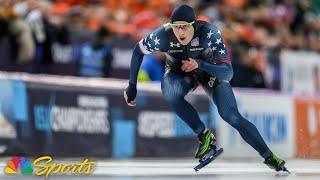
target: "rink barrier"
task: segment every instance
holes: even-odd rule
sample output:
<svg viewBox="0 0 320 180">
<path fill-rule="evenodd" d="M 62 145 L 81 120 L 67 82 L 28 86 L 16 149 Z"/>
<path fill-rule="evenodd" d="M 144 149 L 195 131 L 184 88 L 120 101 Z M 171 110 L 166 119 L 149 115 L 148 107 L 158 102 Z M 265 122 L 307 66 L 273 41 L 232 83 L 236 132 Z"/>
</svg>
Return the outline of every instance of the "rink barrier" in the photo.
<svg viewBox="0 0 320 180">
<path fill-rule="evenodd" d="M 29 155 L 36 155 L 49 154 L 62 157 L 85 156 L 122 158 L 141 157 L 188 157 L 193 156 L 197 145 L 195 135 L 186 125 L 172 110 L 162 97 L 159 83 L 138 83 L 137 107 L 128 107 L 122 97 L 123 91 L 127 84 L 127 80 L 44 75 L 35 75 L 23 73 L 16 73 L 0 72 L 0 111 L 8 125 L 15 130 L 13 134 Z M 304 97 L 299 97 L 268 90 L 234 89 L 238 102 L 238 107 L 241 114 L 255 124 L 270 147 L 276 153 L 284 157 L 314 158 L 319 156 L 319 125 L 314 127 L 317 121 L 319 99 Z M 224 157 L 258 157 L 257 153 L 250 149 L 235 130 L 225 123 L 219 116 L 215 104 L 209 101 L 202 89 L 198 89 L 193 93 L 185 98 L 196 107 L 202 121 L 216 133 L 219 145 L 223 146 L 225 150 Z M 313 108 L 309 108 L 309 103 L 313 103 Z M 303 109 L 309 109 L 307 115 Z"/>
</svg>

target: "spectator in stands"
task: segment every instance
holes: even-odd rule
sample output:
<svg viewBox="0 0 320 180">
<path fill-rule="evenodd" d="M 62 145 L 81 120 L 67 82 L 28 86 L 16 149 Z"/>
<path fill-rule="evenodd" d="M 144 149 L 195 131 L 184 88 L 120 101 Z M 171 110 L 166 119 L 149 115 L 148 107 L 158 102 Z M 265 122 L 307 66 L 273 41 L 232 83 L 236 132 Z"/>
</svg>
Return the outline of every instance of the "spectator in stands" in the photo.
<svg viewBox="0 0 320 180">
<path fill-rule="evenodd" d="M 178 0 L 169 1 L 165 0 L 150 1 L 142 0 L 126 0 L 122 1 L 114 0 L 40 0 L 16 1 L 0 0 L 0 47 L 0 68 L 4 69 L 9 64 L 13 65 L 17 62 L 27 62 L 31 54 L 34 54 L 34 72 L 66 74 L 72 75 L 77 73 L 60 73 L 52 71 L 57 64 L 53 64 L 53 59 L 57 62 L 74 62 L 79 59 L 80 50 L 83 43 L 92 42 L 96 30 L 101 26 L 107 26 L 111 32 L 109 45 L 126 50 L 132 47 L 140 37 L 154 30 L 157 25 L 165 22 L 175 5 L 187 3 L 195 8 L 197 12 L 218 26 L 224 35 L 226 44 L 230 46 L 233 54 L 233 65 L 235 71 L 244 71 L 248 67 L 246 62 L 242 62 L 242 56 L 238 56 L 239 50 L 244 43 L 249 46 L 258 49 L 258 58 L 256 66 L 266 81 L 267 88 L 279 88 L 281 76 L 280 57 L 281 49 L 290 49 L 320 52 L 320 0 L 270 0 L 266 1 L 254 0 L 224 0 L 214 1 L 202 0 L 198 1 Z M 21 18 L 10 18 L 6 15 L 9 9 L 14 9 Z M 67 35 L 68 42 L 64 44 L 56 40 L 59 33 L 59 40 L 62 36 Z M 27 34 L 29 28 L 32 33 L 34 42 L 30 44 Z M 12 27 L 23 29 L 23 36 L 17 36 L 21 31 L 12 31 Z M 236 87 L 240 83 L 236 80 L 232 81 Z M 70 69 L 64 70 L 60 67 L 60 71 L 70 72 Z M 278 48 L 276 53 L 272 54 L 275 48 Z M 61 28 L 63 22 L 67 27 Z M 75 71 L 77 65 L 73 64 Z M 18 47 L 23 47 L 21 52 Z M 26 22 L 29 27 L 25 26 Z"/>
<path fill-rule="evenodd" d="M 63 75 L 76 75 L 78 66 L 77 62 L 79 55 L 80 47 L 83 43 L 87 42 L 91 38 L 87 38 L 86 30 L 80 30 L 85 28 L 83 27 L 79 27 L 78 20 L 74 19 L 74 15 L 79 13 L 78 10 L 70 8 L 67 3 L 57 3 L 53 8 L 53 12 L 50 19 L 52 23 L 52 28 L 51 32 L 52 36 L 52 50 L 51 48 L 52 54 L 53 64 L 51 69 L 51 73 Z"/>
<path fill-rule="evenodd" d="M 16 58 L 16 54 L 15 50 L 16 46 L 17 45 L 15 36 L 11 33 L 9 26 L 10 26 L 10 19 L 8 15 L 8 13 L 4 7 L 3 9 L 0 5 L 0 54 L 1 58 L 0 63 L 0 69 L 2 70 L 6 70 L 10 67 L 7 67 L 14 62 Z"/>
<path fill-rule="evenodd" d="M 277 46 L 273 46 L 275 47 L 271 47 L 266 50 L 266 56 L 268 63 L 267 73 L 265 77 L 266 77 L 266 81 L 270 80 L 267 82 L 271 88 L 276 90 L 280 90 L 281 77 L 281 73 L 280 58 L 281 47 Z M 267 79 L 268 78 L 270 79 Z"/>
<path fill-rule="evenodd" d="M 84 43 L 86 43 L 93 40 L 94 36 L 94 32 L 90 31 L 87 27 L 88 22 L 87 24 L 88 19 L 85 15 L 85 12 L 83 8 L 76 6 L 75 7 L 71 7 L 68 12 L 68 14 L 66 18 L 68 18 L 68 26 L 70 33 L 70 43 L 73 45 L 81 45 Z"/>
<path fill-rule="evenodd" d="M 92 77 L 110 77 L 112 72 L 112 64 L 113 58 L 112 49 L 110 45 L 108 45 L 108 39 L 110 34 L 107 28 L 106 28 L 102 26 L 96 33 L 96 37 L 92 43 L 88 43 L 83 46 L 80 52 L 79 67 L 79 75 L 83 76 Z"/>
<path fill-rule="evenodd" d="M 47 66 L 41 66 L 44 64 L 51 64 L 52 62 L 52 56 L 51 49 L 52 41 L 50 32 L 51 28 L 51 24 L 49 23 L 47 17 L 45 16 L 47 9 L 48 11 L 47 7 L 51 7 L 51 4 L 46 1 L 41 1 L 29 0 L 31 1 L 27 1 L 26 8 L 25 16 L 25 20 L 29 25 L 31 28 L 36 49 L 34 59 L 35 66 L 34 67 L 34 72 L 39 72 L 43 73 L 48 71 Z"/>
<path fill-rule="evenodd" d="M 52 49 L 53 59 L 54 63 L 58 63 L 69 64 L 75 62 L 74 51 L 73 47 L 70 42 L 70 31 L 66 23 L 61 26 L 59 26 L 55 27 L 53 35 L 54 39 L 53 40 Z"/>
<path fill-rule="evenodd" d="M 15 35 L 17 44 L 16 64 L 23 65 L 21 64 L 26 64 L 28 63 L 33 59 L 35 51 L 35 47 L 30 26 L 17 15 L 17 17 L 16 18 L 12 20 L 11 24 L 11 28 L 10 28 L 13 34 Z"/>
<path fill-rule="evenodd" d="M 1 58 L 2 69 L 7 70 L 23 70 L 21 69 L 17 69 L 17 65 L 21 65 L 26 64 L 31 61 L 34 55 L 35 49 L 31 32 L 31 30 L 27 23 L 23 21 L 13 8 L 7 8 L 6 10 L 2 8 L 0 15 L 0 53 L 4 55 Z"/>
<path fill-rule="evenodd" d="M 256 48 L 248 48 L 250 49 L 243 50 L 242 53 L 242 61 L 241 68 L 239 76 L 240 79 L 238 80 L 239 84 L 237 84 L 238 87 L 242 87 L 259 88 L 265 88 L 266 86 L 263 74 L 262 73 L 259 69 L 257 60 L 259 55 L 259 50 Z"/>
</svg>

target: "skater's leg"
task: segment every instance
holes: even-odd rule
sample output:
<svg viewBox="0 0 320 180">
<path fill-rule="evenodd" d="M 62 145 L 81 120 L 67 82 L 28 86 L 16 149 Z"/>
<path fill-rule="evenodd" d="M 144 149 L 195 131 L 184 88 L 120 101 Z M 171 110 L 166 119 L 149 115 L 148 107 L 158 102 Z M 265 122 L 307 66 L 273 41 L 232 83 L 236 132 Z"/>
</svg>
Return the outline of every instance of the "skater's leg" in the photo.
<svg viewBox="0 0 320 180">
<path fill-rule="evenodd" d="M 236 102 L 231 86 L 228 82 L 220 82 L 216 87 L 213 92 L 213 96 L 218 109 L 218 111 L 221 117 L 239 132 L 242 138 L 256 150 L 257 150 L 262 157 L 266 159 L 272 155 L 272 153 L 261 136 L 257 129 L 253 124 L 239 114 Z"/>
<path fill-rule="evenodd" d="M 204 131 L 205 130 L 205 126 L 201 120 L 200 119 L 197 112 L 196 111 L 184 98 L 185 96 L 194 86 L 192 81 L 186 79 L 186 77 L 177 74 L 172 72 L 169 72 L 165 74 L 161 84 L 162 93 L 167 102 L 169 103 L 176 113 L 185 123 L 189 125 L 190 128 L 198 135 Z"/>
</svg>

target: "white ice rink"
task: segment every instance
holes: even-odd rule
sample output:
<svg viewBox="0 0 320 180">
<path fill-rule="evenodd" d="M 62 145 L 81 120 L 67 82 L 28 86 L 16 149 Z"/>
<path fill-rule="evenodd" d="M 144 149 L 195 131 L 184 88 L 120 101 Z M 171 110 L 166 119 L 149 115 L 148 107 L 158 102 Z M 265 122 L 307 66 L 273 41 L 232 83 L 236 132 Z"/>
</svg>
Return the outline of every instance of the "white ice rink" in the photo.
<svg viewBox="0 0 320 180">
<path fill-rule="evenodd" d="M 217 160 L 207 166 L 198 172 L 194 172 L 193 167 L 196 163 L 196 161 L 191 159 L 137 159 L 133 160 L 97 160 L 97 168 L 91 176 L 50 176 L 49 179 L 86 179 L 90 180 L 101 179 L 128 180 L 153 179 L 181 179 L 185 180 L 190 179 L 230 180 L 245 180 L 249 179 L 260 180 L 270 180 L 274 179 L 279 180 L 312 180 L 320 180 L 320 160 L 287 160 L 287 167 L 292 173 L 287 176 L 282 176 L 270 170 L 258 160 L 250 160 L 246 162 L 242 160 Z M 43 177 L 37 177 L 33 175 L 23 176 L 24 175 L 13 176 L 5 175 L 3 171 L 6 162 L 10 158 L 2 158 L 0 161 L 0 179 L 46 179 Z M 71 161 L 75 161 L 77 159 L 72 159 Z M 71 162 L 66 160 L 66 162 Z"/>
</svg>

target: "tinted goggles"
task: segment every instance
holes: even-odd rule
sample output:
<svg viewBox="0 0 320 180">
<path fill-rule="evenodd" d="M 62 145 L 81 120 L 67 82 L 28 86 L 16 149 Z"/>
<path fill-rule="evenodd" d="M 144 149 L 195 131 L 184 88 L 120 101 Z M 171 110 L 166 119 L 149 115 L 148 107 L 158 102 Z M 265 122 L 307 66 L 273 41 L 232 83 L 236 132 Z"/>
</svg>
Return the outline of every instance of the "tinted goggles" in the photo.
<svg viewBox="0 0 320 180">
<path fill-rule="evenodd" d="M 175 29 L 180 29 L 184 30 L 187 29 L 187 28 L 192 26 L 195 22 L 196 21 L 191 21 L 193 22 L 181 23 L 170 23 L 170 26 Z"/>
</svg>

